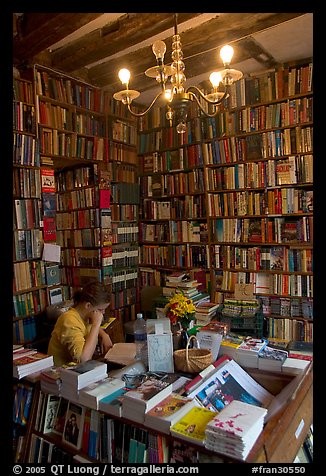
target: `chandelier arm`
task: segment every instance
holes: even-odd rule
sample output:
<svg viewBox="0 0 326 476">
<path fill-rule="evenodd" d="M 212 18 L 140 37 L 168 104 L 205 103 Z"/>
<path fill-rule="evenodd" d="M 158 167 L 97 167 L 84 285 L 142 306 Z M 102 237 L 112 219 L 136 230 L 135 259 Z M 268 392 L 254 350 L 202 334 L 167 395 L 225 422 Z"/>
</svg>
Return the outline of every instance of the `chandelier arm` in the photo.
<svg viewBox="0 0 326 476">
<path fill-rule="evenodd" d="M 131 114 L 136 117 L 142 117 L 147 114 L 155 103 L 158 98 L 165 92 L 163 91 L 161 91 L 161 92 L 157 94 L 149 106 L 146 110 L 140 113 L 137 113 L 131 110 L 130 104 L 127 104 L 128 109 Z"/>
<path fill-rule="evenodd" d="M 204 109 L 200 103 L 199 99 L 198 98 L 195 94 L 191 93 L 190 93 L 193 98 L 194 98 L 197 103 L 197 104 L 200 109 L 205 115 L 205 116 L 210 117 L 215 117 L 217 115 L 218 111 L 218 109 L 216 109 L 214 113 L 209 113 Z M 209 101 L 209 103 L 214 105 L 216 103 L 213 103 Z M 188 90 L 190 89 L 189 87 Z M 218 104 L 217 102 L 216 104 Z"/>
<path fill-rule="evenodd" d="M 202 98 L 209 104 L 216 105 L 220 104 L 227 95 L 227 90 L 225 90 L 222 97 L 216 101 L 212 101 L 206 98 L 206 97 L 198 87 L 194 86 L 189 86 L 186 91 L 187 92 L 191 91 L 192 89 L 199 93 Z M 194 93 L 193 96 L 197 99 L 198 99 L 196 95 Z"/>
</svg>

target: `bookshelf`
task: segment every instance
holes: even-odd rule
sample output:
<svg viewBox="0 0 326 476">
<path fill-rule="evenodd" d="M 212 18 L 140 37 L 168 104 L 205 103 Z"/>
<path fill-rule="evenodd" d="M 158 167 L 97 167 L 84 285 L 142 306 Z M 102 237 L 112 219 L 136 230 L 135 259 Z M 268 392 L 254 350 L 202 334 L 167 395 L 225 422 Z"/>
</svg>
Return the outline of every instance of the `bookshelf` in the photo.
<svg viewBox="0 0 326 476">
<path fill-rule="evenodd" d="M 99 89 L 62 73 L 46 67 L 34 65 L 34 81 L 37 111 L 37 132 L 40 143 L 40 160 L 43 174 L 53 177 L 54 188 L 50 190 L 55 201 L 48 219 L 52 233 L 48 236 L 48 241 L 60 247 L 60 282 L 55 284 L 48 292 L 60 293 L 59 300 L 71 299 L 75 289 L 82 286 L 89 280 L 98 279 L 109 284 L 109 278 L 103 278 L 110 275 L 110 264 L 102 258 L 107 254 L 107 246 L 102 241 L 103 234 L 102 217 L 104 213 L 104 202 L 108 200 L 108 209 L 110 192 L 107 180 L 100 182 L 107 169 L 107 136 L 103 99 L 103 95 Z"/>
<path fill-rule="evenodd" d="M 212 301 L 222 303 L 225 297 L 233 297 L 235 283 L 254 283 L 255 296 L 261 301 L 264 317 L 267 321 L 267 333 L 269 337 L 284 337 L 295 340 L 312 341 L 313 297 L 313 155 L 312 62 L 308 60 L 300 64 L 288 64 L 254 77 L 243 78 L 231 86 L 229 97 L 216 118 L 196 117 L 194 111 L 190 111 L 187 132 L 179 135 L 174 128 L 169 128 L 163 110 L 156 109 L 143 120 L 138 147 L 141 166 L 140 275 L 142 285 L 161 285 L 166 270 L 200 267 L 209 275 L 208 282 Z"/>
<path fill-rule="evenodd" d="M 136 146 L 137 138 L 137 122 L 125 110 L 121 103 L 107 96 L 108 126 L 109 154 L 109 162 L 108 166 L 111 179 L 112 246 L 112 294 L 111 311 L 112 315 L 119 319 L 122 324 L 135 319 L 140 306 L 139 277 L 138 279 L 139 247 L 138 243 L 139 237 L 138 221 L 139 217 L 139 200 L 138 165 Z"/>
<path fill-rule="evenodd" d="M 14 78 L 13 83 L 13 342 L 28 344 L 35 340 L 37 333 L 38 321 L 47 303 L 45 273 L 44 264 L 41 260 L 42 246 L 43 242 L 42 217 L 41 178 L 39 150 L 36 135 L 36 116 L 33 85 L 32 81 Z"/>
</svg>

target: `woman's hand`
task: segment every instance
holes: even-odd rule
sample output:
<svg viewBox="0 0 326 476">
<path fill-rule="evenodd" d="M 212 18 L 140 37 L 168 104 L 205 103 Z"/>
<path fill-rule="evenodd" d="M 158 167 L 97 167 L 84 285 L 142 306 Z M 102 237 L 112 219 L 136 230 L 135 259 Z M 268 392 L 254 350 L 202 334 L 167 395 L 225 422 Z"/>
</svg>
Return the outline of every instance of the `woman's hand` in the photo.
<svg viewBox="0 0 326 476">
<path fill-rule="evenodd" d="M 100 326 L 102 323 L 103 317 L 103 313 L 97 310 L 96 310 L 89 312 L 89 313 L 87 317 L 89 318 L 90 322 L 93 326 L 100 327 Z"/>
</svg>

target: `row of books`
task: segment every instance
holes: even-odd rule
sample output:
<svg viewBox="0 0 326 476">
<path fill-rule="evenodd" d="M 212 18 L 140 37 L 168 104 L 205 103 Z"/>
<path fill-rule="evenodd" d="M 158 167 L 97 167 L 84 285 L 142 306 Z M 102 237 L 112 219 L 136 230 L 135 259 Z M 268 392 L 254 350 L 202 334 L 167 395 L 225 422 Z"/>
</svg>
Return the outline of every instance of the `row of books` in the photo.
<svg viewBox="0 0 326 476">
<path fill-rule="evenodd" d="M 281 185 L 313 183 L 313 159 L 311 154 L 298 155 L 276 160 L 271 160 L 256 162 L 238 163 L 221 168 L 208 168 L 208 189 L 219 191 L 229 189 L 271 187 Z"/>
<path fill-rule="evenodd" d="M 274 218 L 258 218 L 254 217 L 250 218 L 218 218 L 211 221 L 211 227 L 213 235 L 213 240 L 219 242 L 231 242 L 235 243 L 239 242 L 280 244 L 285 243 L 299 243 L 303 242 L 310 243 L 313 239 L 313 216 L 283 217 L 276 217 Z"/>
<path fill-rule="evenodd" d="M 180 220 L 180 221 L 169 220 L 168 222 L 152 224 L 153 223 L 140 223 L 140 241 L 159 242 L 197 242 L 206 243 L 208 240 L 207 223 L 202 222 Z"/>
<path fill-rule="evenodd" d="M 284 297 L 304 297 L 313 298 L 313 277 L 312 275 L 264 273 L 265 272 L 239 271 L 234 271 L 224 270 L 222 271 L 215 271 L 215 284 L 216 290 L 228 290 L 234 292 L 235 284 L 240 283 L 250 283 L 254 284 L 254 293 L 257 295 L 271 295 L 269 294 L 281 295 Z"/>
<path fill-rule="evenodd" d="M 212 265 L 217 268 L 232 268 L 256 270 L 280 270 L 293 272 L 294 271 L 312 272 L 313 268 L 313 249 L 288 248 L 284 246 L 280 246 L 260 247 L 256 246 L 252 247 L 241 247 L 226 245 L 212 245 L 211 250 Z"/>
<path fill-rule="evenodd" d="M 223 216 L 227 217 L 232 216 L 265 215 L 272 215 L 301 214 L 308 213 L 313 211 L 313 191 L 293 188 L 275 188 L 277 189 L 264 191 L 241 191 L 225 192 L 216 194 L 209 193 L 208 196 L 210 216 Z"/>
<path fill-rule="evenodd" d="M 170 197 L 169 201 L 166 200 L 162 201 L 156 201 L 152 199 L 144 199 L 142 205 L 142 209 L 141 211 L 143 220 L 180 219 L 197 219 L 204 218 L 206 214 L 206 206 L 204 194 L 199 194 L 195 195 L 187 195 L 180 197 Z"/>
<path fill-rule="evenodd" d="M 31 316 L 22 318 L 13 321 L 13 342 L 19 344 L 25 342 L 32 342 L 35 338 L 37 333 L 36 328 L 37 330 L 35 317 L 33 315 Z M 24 315 L 26 316 L 26 312 Z"/>
<path fill-rule="evenodd" d="M 207 245 L 191 244 L 186 244 L 172 245 L 172 244 L 157 246 L 159 245 L 143 245 L 140 250 L 140 263 L 144 266 L 150 265 L 174 267 L 185 267 L 189 268 L 196 267 L 202 267 L 206 268 L 208 264 L 208 256 L 209 251 Z"/>
<path fill-rule="evenodd" d="M 203 161 L 202 144 L 193 144 L 173 150 L 169 150 L 161 152 L 154 152 L 148 155 L 141 156 L 141 169 L 143 174 L 161 172 L 166 172 L 184 170 L 203 165 Z"/>
<path fill-rule="evenodd" d="M 142 196 L 147 197 L 165 197 L 165 196 L 189 193 L 196 193 L 204 191 L 204 172 L 202 168 L 197 168 L 187 172 L 178 172 L 167 174 L 158 174 L 142 176 L 140 182 L 140 187 Z"/>
</svg>

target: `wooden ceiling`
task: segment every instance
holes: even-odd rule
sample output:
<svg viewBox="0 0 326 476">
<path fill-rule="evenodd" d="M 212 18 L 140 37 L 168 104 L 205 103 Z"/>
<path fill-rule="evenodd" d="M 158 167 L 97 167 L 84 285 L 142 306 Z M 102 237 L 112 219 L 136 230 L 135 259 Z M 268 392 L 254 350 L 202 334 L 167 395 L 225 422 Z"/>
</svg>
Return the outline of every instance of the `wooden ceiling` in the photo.
<svg viewBox="0 0 326 476">
<path fill-rule="evenodd" d="M 171 37 L 173 33 L 174 18 L 172 13 L 23 13 L 14 13 L 13 18 L 13 64 L 22 71 L 27 69 L 34 64 L 43 64 L 113 92 L 122 89 L 116 74 L 121 67 L 126 67 L 132 71 L 131 88 L 142 92 L 152 89 L 156 82 L 143 74 L 146 69 L 156 64 L 150 45 L 157 39 L 162 39 L 167 43 L 166 63 L 171 62 Z M 217 52 L 222 45 L 230 41 L 236 51 L 232 64 L 251 64 L 250 68 L 258 67 L 267 69 L 276 65 L 278 61 L 269 50 L 256 40 L 255 36 L 282 24 L 289 25 L 294 21 L 306 17 L 308 13 L 218 13 L 212 14 L 178 13 L 178 30 L 180 34 L 185 61 L 187 79 L 196 78 L 203 74 L 223 67 Z M 284 47 L 279 41 L 279 48 Z"/>
</svg>

